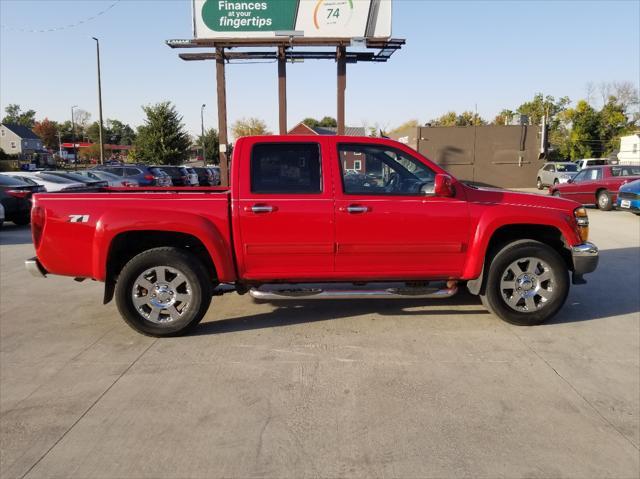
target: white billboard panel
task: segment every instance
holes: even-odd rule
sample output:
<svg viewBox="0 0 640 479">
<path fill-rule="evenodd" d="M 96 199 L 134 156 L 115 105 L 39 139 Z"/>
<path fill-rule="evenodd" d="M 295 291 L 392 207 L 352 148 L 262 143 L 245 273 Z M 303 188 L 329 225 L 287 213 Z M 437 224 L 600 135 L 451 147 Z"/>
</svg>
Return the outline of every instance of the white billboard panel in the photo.
<svg viewBox="0 0 640 479">
<path fill-rule="evenodd" d="M 256 0 L 246 1 L 224 0 L 193 0 L 194 30 L 194 37 L 200 39 L 275 38 L 278 33 L 295 31 L 303 33 L 305 38 L 389 38 L 391 34 L 391 0 Z"/>
</svg>

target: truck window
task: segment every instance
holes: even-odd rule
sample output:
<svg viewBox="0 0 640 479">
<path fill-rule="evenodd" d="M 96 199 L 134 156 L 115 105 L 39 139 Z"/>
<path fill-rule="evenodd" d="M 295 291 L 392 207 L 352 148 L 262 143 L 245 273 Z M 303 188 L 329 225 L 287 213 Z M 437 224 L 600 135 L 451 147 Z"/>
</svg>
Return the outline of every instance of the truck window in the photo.
<svg viewBox="0 0 640 479">
<path fill-rule="evenodd" d="M 433 186 L 435 176 L 434 172 L 422 163 L 399 150 L 385 146 L 369 145 L 341 144 L 338 149 L 340 166 L 342 173 L 344 194 L 379 195 L 418 195 L 425 189 Z"/>
<path fill-rule="evenodd" d="M 251 156 L 250 175 L 252 193 L 273 194 L 318 194 L 322 192 L 321 181 L 321 160 L 319 143 L 260 143 L 254 145 Z"/>
</svg>

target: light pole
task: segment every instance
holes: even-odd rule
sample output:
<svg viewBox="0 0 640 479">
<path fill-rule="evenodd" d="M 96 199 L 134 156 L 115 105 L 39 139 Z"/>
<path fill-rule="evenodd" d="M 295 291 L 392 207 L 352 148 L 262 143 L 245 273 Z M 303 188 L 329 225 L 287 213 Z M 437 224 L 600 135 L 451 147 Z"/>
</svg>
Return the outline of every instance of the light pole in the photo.
<svg viewBox="0 0 640 479">
<path fill-rule="evenodd" d="M 74 164 L 76 170 L 77 168 L 77 164 L 78 158 L 77 159 L 76 137 L 75 127 L 74 114 L 74 109 L 78 107 L 75 105 L 71 107 L 71 111 L 72 133 L 72 142 L 74 153 Z"/>
<path fill-rule="evenodd" d="M 103 130 L 103 120 L 102 105 L 101 82 L 100 52 L 99 39 L 95 37 L 91 37 L 96 41 L 97 63 L 98 94 L 99 110 L 99 131 L 100 153 L 100 163 L 104 165 L 104 153 Z"/>
<path fill-rule="evenodd" d="M 203 166 L 206 166 L 206 159 L 205 140 L 204 119 L 203 113 L 206 106 L 206 104 L 202 104 L 201 109 L 201 142 L 203 162 Z"/>
</svg>

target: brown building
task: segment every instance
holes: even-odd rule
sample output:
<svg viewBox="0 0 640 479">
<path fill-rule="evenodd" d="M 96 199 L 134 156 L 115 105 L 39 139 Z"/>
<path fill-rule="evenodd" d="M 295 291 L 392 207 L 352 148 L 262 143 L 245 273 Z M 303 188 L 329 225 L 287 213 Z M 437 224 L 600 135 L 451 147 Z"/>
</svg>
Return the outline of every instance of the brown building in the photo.
<svg viewBox="0 0 640 479">
<path fill-rule="evenodd" d="M 312 127 L 301 122 L 288 131 L 288 135 L 337 135 L 337 127 L 320 127 L 322 126 Z M 366 173 L 366 163 L 360 158 L 362 154 L 349 152 L 343 154 L 342 163 L 343 169 L 348 172 L 362 174 Z M 347 127 L 345 129 L 345 136 L 366 136 L 366 131 L 364 127 Z"/>
<path fill-rule="evenodd" d="M 544 157 L 541 153 L 542 142 L 542 130 L 540 126 L 528 125 L 502 126 L 491 125 L 472 127 L 425 127 L 409 128 L 391 135 L 392 138 L 410 146 L 451 173 L 457 178 L 474 184 L 510 188 L 534 187 L 538 169 L 544 164 Z"/>
</svg>

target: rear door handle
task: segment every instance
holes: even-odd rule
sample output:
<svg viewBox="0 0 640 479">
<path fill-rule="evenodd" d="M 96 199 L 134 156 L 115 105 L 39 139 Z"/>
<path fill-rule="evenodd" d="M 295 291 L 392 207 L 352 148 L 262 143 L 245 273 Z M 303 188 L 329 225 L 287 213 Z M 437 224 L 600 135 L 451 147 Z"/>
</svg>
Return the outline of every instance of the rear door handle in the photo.
<svg viewBox="0 0 640 479">
<path fill-rule="evenodd" d="M 276 210 L 273 206 L 269 205 L 259 204 L 257 204 L 250 207 L 245 207 L 245 211 L 249 211 L 254 213 L 257 214 L 270 213 Z"/>
<path fill-rule="evenodd" d="M 347 212 L 351 214 L 358 214 L 365 213 L 369 211 L 369 207 L 360 205 L 350 205 L 345 208 L 340 209 Z"/>
</svg>

